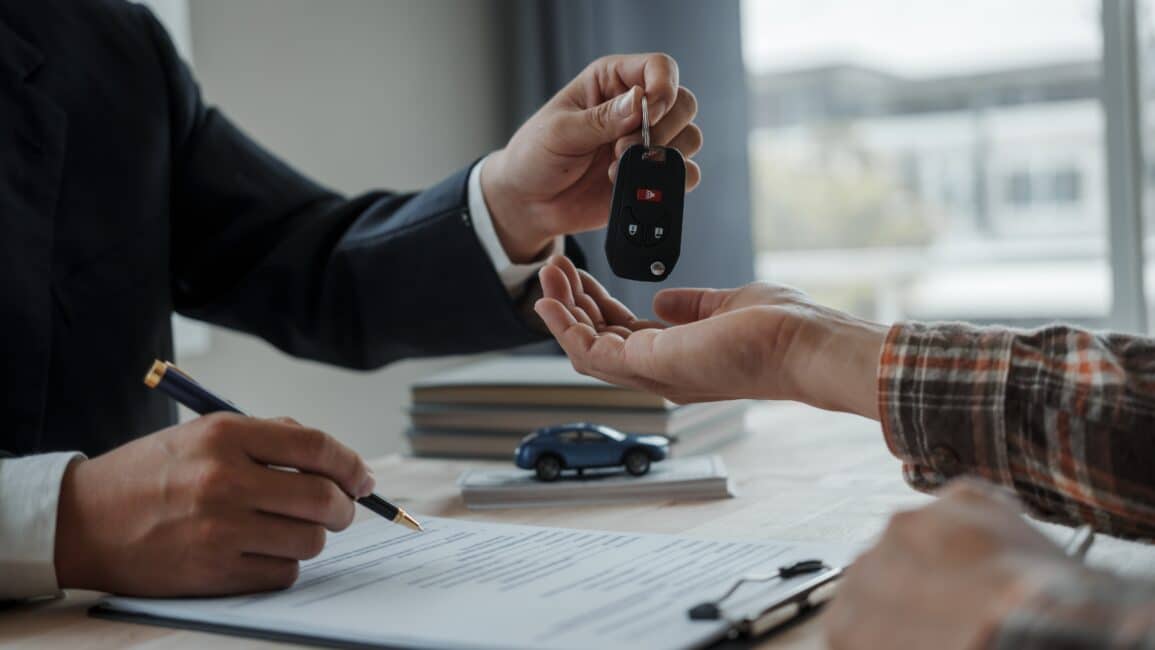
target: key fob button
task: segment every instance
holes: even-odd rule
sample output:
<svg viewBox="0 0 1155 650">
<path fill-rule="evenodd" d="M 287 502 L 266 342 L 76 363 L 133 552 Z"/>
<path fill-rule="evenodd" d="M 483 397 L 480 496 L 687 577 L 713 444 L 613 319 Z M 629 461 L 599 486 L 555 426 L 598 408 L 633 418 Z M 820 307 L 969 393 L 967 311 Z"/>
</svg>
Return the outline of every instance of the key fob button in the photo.
<svg viewBox="0 0 1155 650">
<path fill-rule="evenodd" d="M 646 239 L 646 230 L 644 226 L 637 221 L 633 210 L 627 207 L 624 211 L 625 219 L 623 225 L 623 229 L 624 233 L 628 239 L 642 245 Z"/>
</svg>

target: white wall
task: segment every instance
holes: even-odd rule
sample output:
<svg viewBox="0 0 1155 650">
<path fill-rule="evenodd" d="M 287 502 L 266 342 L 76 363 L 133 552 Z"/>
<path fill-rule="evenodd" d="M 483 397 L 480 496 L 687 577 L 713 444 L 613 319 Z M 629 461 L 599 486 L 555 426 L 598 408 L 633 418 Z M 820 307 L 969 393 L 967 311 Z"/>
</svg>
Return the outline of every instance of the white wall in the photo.
<svg viewBox="0 0 1155 650">
<path fill-rule="evenodd" d="M 195 0 L 187 6 L 193 59 L 205 95 L 256 139 L 313 177 L 343 192 L 354 193 L 373 187 L 420 188 L 436 181 L 503 143 L 507 77 L 503 63 L 503 33 L 496 0 L 458 2 L 431 0 Z M 332 433 L 370 457 L 400 448 L 409 381 L 446 362 L 404 362 L 375 373 L 355 373 L 291 359 L 258 340 L 214 328 L 208 353 L 179 360 L 191 373 L 258 415 L 288 415 Z"/>
</svg>

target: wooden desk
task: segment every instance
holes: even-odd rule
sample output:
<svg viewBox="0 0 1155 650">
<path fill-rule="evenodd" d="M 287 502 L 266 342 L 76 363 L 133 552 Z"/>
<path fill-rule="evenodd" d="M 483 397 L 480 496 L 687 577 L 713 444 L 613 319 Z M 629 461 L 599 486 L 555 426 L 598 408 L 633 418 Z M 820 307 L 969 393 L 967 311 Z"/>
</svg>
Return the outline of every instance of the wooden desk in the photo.
<svg viewBox="0 0 1155 650">
<path fill-rule="evenodd" d="M 626 505 L 471 512 L 464 508 L 454 483 L 465 468 L 501 463 L 427 460 L 390 456 L 374 462 L 380 492 L 414 513 L 492 521 L 626 531 L 684 533 L 706 537 L 866 543 L 883 528 L 889 513 L 925 504 L 931 498 L 909 490 L 901 480 L 898 462 L 886 450 L 877 424 L 861 418 L 824 412 L 793 404 L 765 404 L 751 410 L 750 435 L 720 451 L 738 488 L 738 498 L 704 502 L 650 502 Z M 71 592 L 64 599 L 0 611 L 0 644 L 102 648 L 144 647 L 201 648 L 208 646 L 261 647 L 277 645 L 258 641 L 92 619 L 84 614 L 100 595 L 89 592 Z M 1155 575 L 1155 548 L 1100 538 L 1092 550 L 1090 561 L 1127 572 Z M 761 645 L 768 648 L 823 648 L 821 615 L 776 635 Z M 1049 526 L 1061 537 L 1066 530 Z"/>
</svg>

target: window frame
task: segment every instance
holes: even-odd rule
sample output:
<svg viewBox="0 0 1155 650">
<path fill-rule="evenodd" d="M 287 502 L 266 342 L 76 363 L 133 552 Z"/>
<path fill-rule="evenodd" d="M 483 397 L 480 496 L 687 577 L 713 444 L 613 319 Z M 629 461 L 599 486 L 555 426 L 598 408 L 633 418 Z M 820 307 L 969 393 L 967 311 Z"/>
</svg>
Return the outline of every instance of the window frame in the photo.
<svg viewBox="0 0 1155 650">
<path fill-rule="evenodd" d="M 1143 141 L 1143 94 L 1141 69 L 1142 63 L 1138 0 L 1101 0 L 1102 45 L 1102 103 L 1105 121 L 1105 143 L 1109 260 L 1112 283 L 1111 311 L 1107 320 L 1113 330 L 1142 334 L 1149 333 L 1144 278 L 1143 229 L 1145 165 Z"/>
</svg>

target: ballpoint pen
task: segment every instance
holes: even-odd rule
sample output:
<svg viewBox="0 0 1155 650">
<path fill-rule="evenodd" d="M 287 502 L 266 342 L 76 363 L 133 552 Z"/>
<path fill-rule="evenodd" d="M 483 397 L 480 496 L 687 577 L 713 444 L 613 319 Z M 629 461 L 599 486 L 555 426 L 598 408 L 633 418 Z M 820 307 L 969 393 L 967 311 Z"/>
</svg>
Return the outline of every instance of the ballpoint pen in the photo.
<svg viewBox="0 0 1155 650">
<path fill-rule="evenodd" d="M 230 402 L 216 395 L 201 385 L 170 362 L 155 360 L 144 379 L 144 383 L 150 388 L 159 389 L 181 404 L 201 415 L 217 412 L 229 412 L 246 415 L 243 411 Z M 416 531 L 423 531 L 422 525 L 401 508 L 374 494 L 356 499 L 358 503 L 390 521 L 407 527 Z"/>
</svg>

